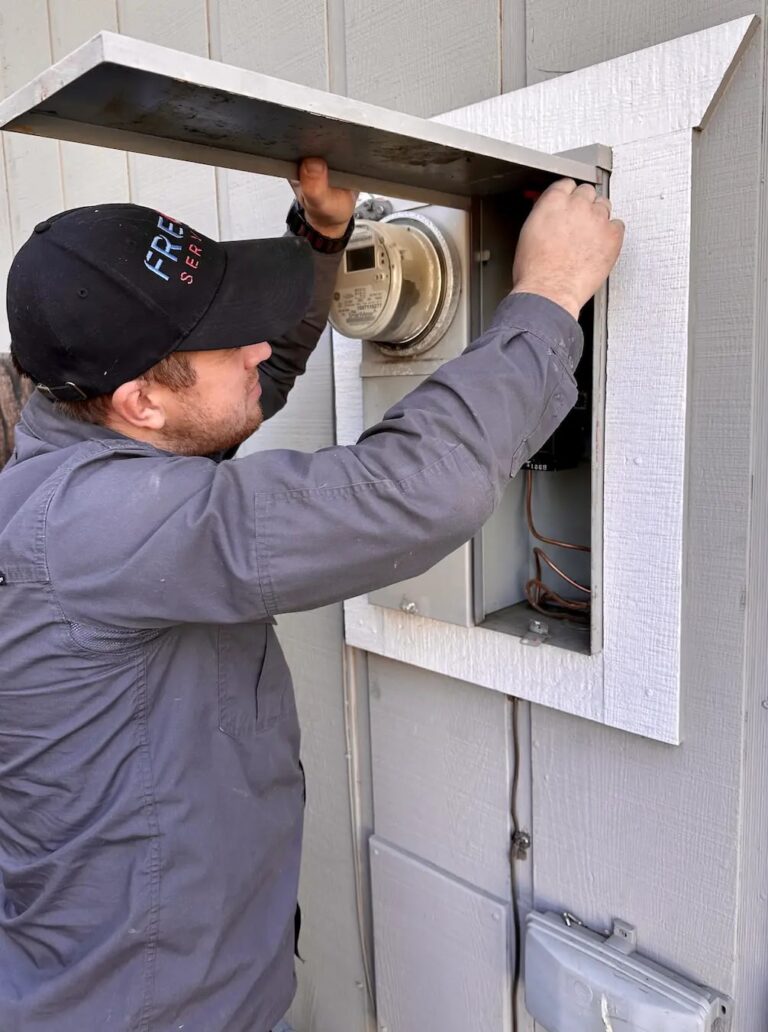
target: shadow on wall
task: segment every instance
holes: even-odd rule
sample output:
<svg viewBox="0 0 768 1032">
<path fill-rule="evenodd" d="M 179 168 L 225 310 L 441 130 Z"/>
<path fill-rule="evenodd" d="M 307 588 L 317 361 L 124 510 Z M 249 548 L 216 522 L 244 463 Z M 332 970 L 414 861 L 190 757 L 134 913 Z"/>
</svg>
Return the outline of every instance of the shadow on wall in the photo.
<svg viewBox="0 0 768 1032">
<path fill-rule="evenodd" d="M 10 355 L 0 355 L 0 469 L 9 459 L 14 447 L 14 429 L 23 406 L 33 389 L 31 382 L 27 380 L 22 380 L 12 367 Z"/>
</svg>

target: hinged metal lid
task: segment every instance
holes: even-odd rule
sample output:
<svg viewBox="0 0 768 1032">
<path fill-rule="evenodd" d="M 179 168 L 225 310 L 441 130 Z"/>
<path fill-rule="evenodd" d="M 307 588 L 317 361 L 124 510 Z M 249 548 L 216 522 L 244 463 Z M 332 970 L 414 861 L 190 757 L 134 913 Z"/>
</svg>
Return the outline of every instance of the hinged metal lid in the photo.
<svg viewBox="0 0 768 1032">
<path fill-rule="evenodd" d="M 541 189 L 556 178 L 567 176 L 586 182 L 597 183 L 597 167 L 576 159 L 549 155 L 454 128 L 113 33 L 103 31 L 0 103 L 0 125 L 2 129 L 282 176 L 294 176 L 296 163 L 303 156 L 318 155 L 327 159 L 335 184 L 465 208 L 472 196 L 504 192 L 516 188 Z"/>
</svg>

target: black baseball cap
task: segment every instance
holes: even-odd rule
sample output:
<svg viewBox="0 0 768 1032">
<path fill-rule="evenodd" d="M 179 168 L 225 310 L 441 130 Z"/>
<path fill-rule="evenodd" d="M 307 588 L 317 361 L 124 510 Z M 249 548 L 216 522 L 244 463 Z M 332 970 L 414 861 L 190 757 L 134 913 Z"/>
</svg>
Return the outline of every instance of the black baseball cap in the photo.
<svg viewBox="0 0 768 1032">
<path fill-rule="evenodd" d="M 38 382 L 38 388 L 52 400 L 75 400 L 111 393 L 121 384 L 138 376 L 172 352 L 234 348 L 280 337 L 299 323 L 308 310 L 314 281 L 311 248 L 305 239 L 292 237 L 216 242 L 182 222 L 150 208 L 132 204 L 107 204 L 70 209 L 39 223 L 14 258 L 8 277 L 7 304 L 12 350 L 21 367 Z"/>
</svg>

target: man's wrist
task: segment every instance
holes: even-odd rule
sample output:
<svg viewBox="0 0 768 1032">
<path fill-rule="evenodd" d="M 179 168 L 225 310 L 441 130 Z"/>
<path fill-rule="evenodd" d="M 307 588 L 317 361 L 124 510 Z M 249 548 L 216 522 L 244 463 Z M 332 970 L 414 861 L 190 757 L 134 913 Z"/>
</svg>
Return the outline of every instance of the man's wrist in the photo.
<svg viewBox="0 0 768 1032">
<path fill-rule="evenodd" d="M 539 281 L 529 280 L 520 280 L 514 287 L 511 294 L 519 293 L 534 294 L 544 297 L 558 305 L 568 312 L 573 318 L 578 320 L 582 305 L 572 294 L 553 285 Z"/>
<path fill-rule="evenodd" d="M 326 225 L 311 216 L 311 214 L 305 210 L 305 219 L 314 230 L 321 235 L 331 239 L 340 239 L 346 234 L 349 224 L 348 220 L 343 223 L 337 223 L 330 225 Z"/>
<path fill-rule="evenodd" d="M 313 248 L 320 253 L 333 254 L 343 251 L 351 237 L 354 227 L 354 216 L 342 227 L 335 223 L 321 231 L 309 220 L 302 206 L 296 200 L 290 208 L 286 221 L 288 227 L 295 235 L 307 239 Z M 339 233 L 339 228 L 343 228 L 343 232 Z"/>
</svg>

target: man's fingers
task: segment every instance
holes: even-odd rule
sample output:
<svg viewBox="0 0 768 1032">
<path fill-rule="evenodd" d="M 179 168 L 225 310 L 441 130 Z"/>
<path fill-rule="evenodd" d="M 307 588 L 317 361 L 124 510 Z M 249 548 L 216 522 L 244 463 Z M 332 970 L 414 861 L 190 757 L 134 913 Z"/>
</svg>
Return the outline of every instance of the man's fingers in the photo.
<svg viewBox="0 0 768 1032">
<path fill-rule="evenodd" d="M 610 218 L 612 207 L 610 199 L 604 196 L 597 196 L 594 203 L 596 207 L 605 212 L 607 218 Z"/>
<path fill-rule="evenodd" d="M 596 191 L 593 185 L 586 183 L 581 183 L 573 193 L 574 198 L 577 198 L 589 201 L 591 203 L 595 202 L 596 195 Z"/>
<path fill-rule="evenodd" d="M 567 178 L 557 180 L 548 186 L 542 193 L 542 198 L 548 195 L 556 195 L 558 194 L 567 196 L 573 193 L 578 185 L 573 179 Z"/>
<path fill-rule="evenodd" d="M 314 197 L 322 195 L 328 188 L 328 171 L 326 162 L 322 158 L 310 157 L 302 160 L 299 166 L 299 178 L 301 188 L 307 197 Z"/>
</svg>

